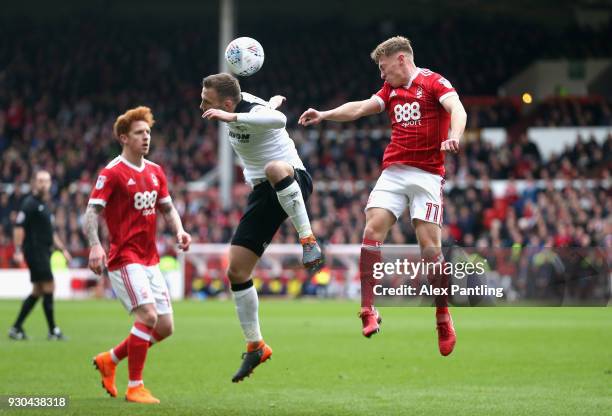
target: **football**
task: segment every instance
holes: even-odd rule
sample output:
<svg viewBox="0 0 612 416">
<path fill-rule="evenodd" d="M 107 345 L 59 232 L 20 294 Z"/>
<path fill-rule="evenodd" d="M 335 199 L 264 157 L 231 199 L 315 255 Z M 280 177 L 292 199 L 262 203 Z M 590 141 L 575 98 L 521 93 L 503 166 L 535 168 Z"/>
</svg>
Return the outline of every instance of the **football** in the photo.
<svg viewBox="0 0 612 416">
<path fill-rule="evenodd" d="M 240 37 L 230 42 L 227 47 L 225 53 L 225 58 L 231 72 L 240 76 L 249 76 L 254 74 L 262 67 L 264 60 L 264 50 L 260 43 L 255 39 L 248 37 Z"/>
</svg>

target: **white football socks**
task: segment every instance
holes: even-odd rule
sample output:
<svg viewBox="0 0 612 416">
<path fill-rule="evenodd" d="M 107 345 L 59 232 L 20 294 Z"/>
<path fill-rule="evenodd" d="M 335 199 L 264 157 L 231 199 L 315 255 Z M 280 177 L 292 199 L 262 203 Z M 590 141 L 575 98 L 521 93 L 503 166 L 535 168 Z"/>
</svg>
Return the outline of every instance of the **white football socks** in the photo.
<svg viewBox="0 0 612 416">
<path fill-rule="evenodd" d="M 300 239 L 313 235 L 305 204 L 298 182 L 294 180 L 291 184 L 285 188 L 277 191 L 277 196 L 280 204 L 289 217 L 299 235 Z"/>
<path fill-rule="evenodd" d="M 258 296 L 254 285 L 246 289 L 237 291 L 232 291 L 239 320 L 245 337 L 247 342 L 256 342 L 262 340 L 258 317 Z"/>
</svg>

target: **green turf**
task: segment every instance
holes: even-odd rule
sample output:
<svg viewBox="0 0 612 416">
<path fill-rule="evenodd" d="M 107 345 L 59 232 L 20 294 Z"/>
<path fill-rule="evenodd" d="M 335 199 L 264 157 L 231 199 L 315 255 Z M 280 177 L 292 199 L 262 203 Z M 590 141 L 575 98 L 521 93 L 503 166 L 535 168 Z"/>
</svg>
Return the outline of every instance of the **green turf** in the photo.
<svg viewBox="0 0 612 416">
<path fill-rule="evenodd" d="M 127 334 L 131 322 L 117 302 L 105 301 L 56 302 L 58 322 L 71 340 L 63 343 L 46 342 L 46 329 L 39 304 L 24 326 L 33 340 L 13 343 L 3 333 L 0 339 L 0 394 L 69 395 L 71 401 L 68 411 L 29 411 L 33 414 L 223 415 L 227 414 L 288 415 L 400 414 L 421 415 L 561 415 L 612 414 L 612 308 L 466 308 L 453 310 L 459 341 L 451 357 L 440 357 L 437 348 L 432 308 L 383 308 L 383 332 L 369 340 L 361 337 L 356 304 L 344 302 L 292 301 L 263 300 L 260 305 L 263 334 L 274 350 L 273 359 L 257 369 L 254 375 L 242 384 L 231 384 L 230 378 L 239 365 L 243 344 L 232 302 L 183 302 L 175 304 L 176 331 L 173 337 L 150 350 L 145 373 L 146 384 L 163 403 L 155 407 L 125 403 L 124 399 L 107 397 L 90 362 L 93 355 L 112 346 Z M 17 311 L 19 302 L 3 300 L 0 304 L 0 330 L 8 329 Z M 126 363 L 122 363 L 118 372 L 119 395 L 126 389 Z M 26 414 L 24 411 L 0 410 L 4 414 Z"/>
</svg>

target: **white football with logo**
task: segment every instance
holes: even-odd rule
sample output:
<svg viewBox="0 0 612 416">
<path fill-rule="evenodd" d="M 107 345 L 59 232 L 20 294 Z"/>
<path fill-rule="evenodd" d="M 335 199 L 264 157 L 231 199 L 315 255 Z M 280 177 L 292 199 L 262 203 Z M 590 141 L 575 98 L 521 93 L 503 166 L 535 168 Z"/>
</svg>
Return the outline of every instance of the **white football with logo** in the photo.
<svg viewBox="0 0 612 416">
<path fill-rule="evenodd" d="M 225 53 L 225 58 L 231 72 L 240 76 L 249 76 L 254 74 L 262 67 L 264 60 L 264 50 L 260 43 L 255 39 L 248 37 L 240 37 L 230 42 L 227 47 Z"/>
</svg>

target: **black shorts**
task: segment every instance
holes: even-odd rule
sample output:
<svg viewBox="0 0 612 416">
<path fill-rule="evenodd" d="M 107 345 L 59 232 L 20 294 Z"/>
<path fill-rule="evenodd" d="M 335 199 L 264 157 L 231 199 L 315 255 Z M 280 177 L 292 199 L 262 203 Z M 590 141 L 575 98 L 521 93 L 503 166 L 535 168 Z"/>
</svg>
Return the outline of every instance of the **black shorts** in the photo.
<svg viewBox="0 0 612 416">
<path fill-rule="evenodd" d="M 260 257 L 272 240 L 280 226 L 288 216 L 279 203 L 276 192 L 270 182 L 266 181 L 255 186 L 248 198 L 248 205 L 233 236 L 231 244 L 248 248 Z M 309 173 L 301 169 L 294 169 L 294 177 L 299 184 L 304 201 L 308 199 L 312 192 L 313 188 L 312 179 Z"/>
<path fill-rule="evenodd" d="M 50 256 L 45 253 L 35 255 L 25 256 L 26 262 L 30 271 L 30 279 L 32 283 L 51 281 L 53 281 L 53 275 L 51 269 L 50 260 Z"/>
</svg>

